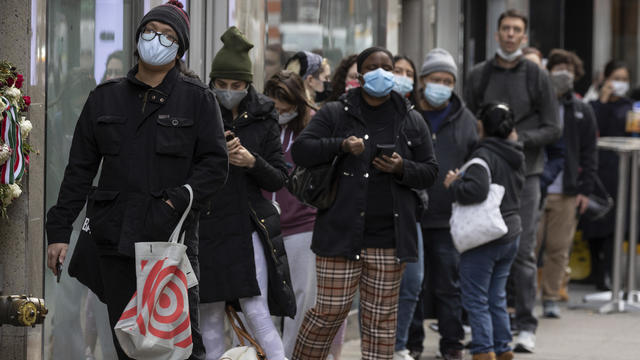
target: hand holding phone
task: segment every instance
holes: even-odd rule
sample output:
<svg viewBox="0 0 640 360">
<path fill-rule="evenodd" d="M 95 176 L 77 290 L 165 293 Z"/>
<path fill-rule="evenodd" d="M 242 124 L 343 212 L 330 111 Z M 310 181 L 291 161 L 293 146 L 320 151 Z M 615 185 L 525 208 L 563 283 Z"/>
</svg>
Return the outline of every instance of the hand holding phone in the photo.
<svg viewBox="0 0 640 360">
<path fill-rule="evenodd" d="M 376 147 L 376 157 L 382 158 L 384 154 L 388 157 L 392 157 L 392 156 L 395 151 L 395 144 L 377 144 Z"/>
</svg>

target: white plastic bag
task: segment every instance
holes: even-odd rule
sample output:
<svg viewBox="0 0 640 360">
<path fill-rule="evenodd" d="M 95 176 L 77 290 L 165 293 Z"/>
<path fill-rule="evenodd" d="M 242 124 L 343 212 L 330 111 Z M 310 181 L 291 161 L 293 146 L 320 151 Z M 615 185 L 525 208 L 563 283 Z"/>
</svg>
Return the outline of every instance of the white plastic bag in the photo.
<svg viewBox="0 0 640 360">
<path fill-rule="evenodd" d="M 118 340 L 124 352 L 131 358 L 146 360 L 171 360 L 186 359 L 191 355 L 193 346 L 189 313 L 188 288 L 197 285 L 197 280 L 186 254 L 186 247 L 184 243 L 184 233 L 180 236 L 183 224 L 191 208 L 193 200 L 193 191 L 189 185 L 185 185 L 191 197 L 188 206 L 170 237 L 168 242 L 144 242 L 135 244 L 135 258 L 137 281 L 137 289 L 114 329 Z"/>
<path fill-rule="evenodd" d="M 454 202 L 452 205 L 452 214 L 450 220 L 450 230 L 455 247 L 460 253 L 498 239 L 506 234 L 508 230 L 500 211 L 500 207 L 505 191 L 504 187 L 498 184 L 491 183 L 491 172 L 487 163 L 482 158 L 473 158 L 463 165 L 460 172 L 464 171 L 473 164 L 477 164 L 483 166 L 488 172 L 490 187 L 487 197 L 483 202 L 477 204 L 467 205 L 461 205 Z"/>
</svg>

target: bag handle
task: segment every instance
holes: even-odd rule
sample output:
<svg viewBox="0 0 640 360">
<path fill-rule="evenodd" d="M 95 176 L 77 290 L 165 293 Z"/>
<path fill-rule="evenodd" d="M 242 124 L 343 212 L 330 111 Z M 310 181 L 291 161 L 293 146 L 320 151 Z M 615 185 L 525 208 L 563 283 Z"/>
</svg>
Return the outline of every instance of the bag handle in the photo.
<svg viewBox="0 0 640 360">
<path fill-rule="evenodd" d="M 176 226 L 169 239 L 169 242 L 184 244 L 185 234 L 183 233 L 181 238 L 180 235 L 182 230 L 182 226 L 191 209 L 193 201 L 193 197 L 194 197 L 192 188 L 188 183 L 183 186 L 188 190 L 189 194 L 189 203 L 182 216 L 180 220 Z"/>
<path fill-rule="evenodd" d="M 265 353 L 261 346 L 248 334 L 244 325 L 234 309 L 231 305 L 228 305 L 225 310 L 228 319 L 242 346 L 246 346 L 243 339 L 246 339 L 256 350 L 260 359 L 266 359 Z"/>
<path fill-rule="evenodd" d="M 490 169 L 487 163 L 484 159 L 477 157 L 471 159 L 467 162 L 461 167 L 460 172 L 464 172 L 466 170 L 472 165 L 476 164 L 481 166 L 484 167 L 488 174 L 490 185 L 492 182 L 492 178 Z"/>
</svg>

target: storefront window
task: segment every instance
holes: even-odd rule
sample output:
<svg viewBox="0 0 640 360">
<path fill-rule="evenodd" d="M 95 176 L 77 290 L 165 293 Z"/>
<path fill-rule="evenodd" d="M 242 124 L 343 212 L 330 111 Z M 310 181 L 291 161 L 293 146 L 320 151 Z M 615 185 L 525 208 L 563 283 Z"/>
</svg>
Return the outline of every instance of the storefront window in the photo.
<svg viewBox="0 0 640 360">
<path fill-rule="evenodd" d="M 267 41 L 267 46 L 265 54 L 265 75 L 270 76 L 279 70 L 293 53 L 304 50 L 317 52 L 329 60 L 332 70 L 338 65 L 342 58 L 359 52 L 368 47 L 375 45 L 386 46 L 387 1 L 369 0 L 267 0 L 267 22 L 268 26 Z"/>
<path fill-rule="evenodd" d="M 48 4 L 47 89 L 46 209 L 55 204 L 67 161 L 76 122 L 89 93 L 99 83 L 114 77 L 123 77 L 131 66 L 134 31 L 126 20 L 132 18 L 131 1 L 121 0 L 50 0 Z M 78 237 L 81 223 L 84 219 L 84 212 L 76 221 L 60 284 L 49 270 L 45 271 L 45 294 L 49 311 L 45 325 L 44 344 L 44 359 L 115 359 L 106 307 L 96 296 L 74 278 L 69 277 L 66 270 Z"/>
</svg>

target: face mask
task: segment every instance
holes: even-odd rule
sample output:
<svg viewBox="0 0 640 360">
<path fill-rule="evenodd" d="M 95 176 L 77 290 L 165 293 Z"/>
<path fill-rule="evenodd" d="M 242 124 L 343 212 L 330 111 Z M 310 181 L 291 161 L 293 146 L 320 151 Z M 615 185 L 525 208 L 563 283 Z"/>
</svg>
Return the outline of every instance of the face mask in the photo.
<svg viewBox="0 0 640 360">
<path fill-rule="evenodd" d="M 613 95 L 620 97 L 622 97 L 628 92 L 629 88 L 629 82 L 623 81 L 613 81 L 611 82 L 613 89 Z"/>
<path fill-rule="evenodd" d="M 330 81 L 324 81 L 323 84 L 323 90 L 320 92 L 316 92 L 315 97 L 315 101 L 318 103 L 325 101 L 331 94 L 332 92 L 332 86 Z"/>
<path fill-rule="evenodd" d="M 413 90 L 413 79 L 403 76 L 394 75 L 394 85 L 393 90 L 400 94 L 400 95 L 405 96 L 410 92 Z"/>
<path fill-rule="evenodd" d="M 430 105 L 437 108 L 442 105 L 451 98 L 452 92 L 453 89 L 445 85 L 433 83 L 427 83 L 424 92 L 425 98 Z"/>
<path fill-rule="evenodd" d="M 298 113 L 294 111 L 292 112 L 281 114 L 279 114 L 279 118 L 278 121 L 280 125 L 284 125 L 288 123 L 292 120 L 296 118 L 298 115 Z"/>
<path fill-rule="evenodd" d="M 379 98 L 383 97 L 387 95 L 392 91 L 394 84 L 394 76 L 392 72 L 386 71 L 381 68 L 366 73 L 363 76 L 365 83 L 363 88 L 369 95 L 374 97 Z"/>
<path fill-rule="evenodd" d="M 350 80 L 346 82 L 345 87 L 345 92 L 350 90 L 351 89 L 356 88 L 361 86 L 359 81 L 357 80 Z"/>
<path fill-rule="evenodd" d="M 165 65 L 176 59 L 177 54 L 179 47 L 178 43 L 173 43 L 169 48 L 162 45 L 159 40 L 159 36 L 154 37 L 153 39 L 148 41 L 143 39 L 141 34 L 138 40 L 137 49 L 141 60 L 147 64 L 156 66 L 161 65 Z"/>
<path fill-rule="evenodd" d="M 514 61 L 521 56 L 522 56 L 522 50 L 520 49 L 517 50 L 512 53 L 507 53 L 502 50 L 503 49 L 499 47 L 496 51 L 497 55 L 501 58 L 508 62 L 512 62 Z"/>
<path fill-rule="evenodd" d="M 558 95 L 562 95 L 566 93 L 573 88 L 574 76 L 572 73 L 567 70 L 561 70 L 557 71 L 553 71 L 550 76 L 551 82 L 555 90 Z"/>
<path fill-rule="evenodd" d="M 225 90 L 213 88 L 214 93 L 215 93 L 218 100 L 222 106 L 229 110 L 231 110 L 237 106 L 242 100 L 247 95 L 248 91 L 247 89 L 237 91 L 229 90 Z"/>
</svg>

